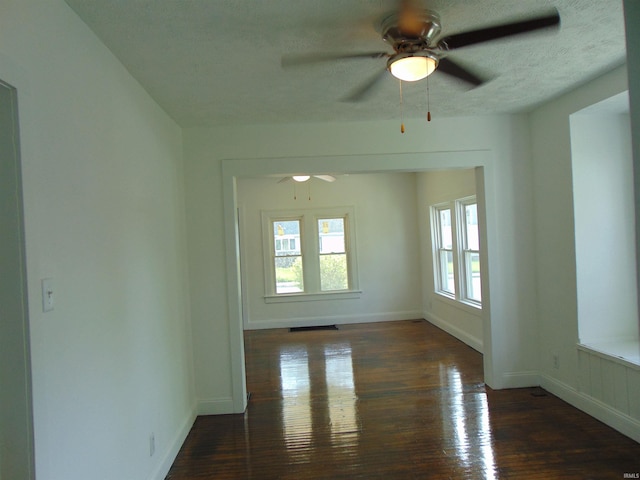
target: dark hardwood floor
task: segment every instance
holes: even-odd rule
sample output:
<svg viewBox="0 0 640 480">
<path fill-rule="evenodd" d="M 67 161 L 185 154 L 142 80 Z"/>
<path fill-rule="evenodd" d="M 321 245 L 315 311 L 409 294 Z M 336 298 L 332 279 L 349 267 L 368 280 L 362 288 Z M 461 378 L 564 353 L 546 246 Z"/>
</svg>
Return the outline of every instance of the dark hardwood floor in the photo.
<svg viewBox="0 0 640 480">
<path fill-rule="evenodd" d="M 339 326 L 339 330 L 291 332 L 282 329 L 245 332 L 247 380 L 251 397 L 246 414 L 198 417 L 167 478 L 173 480 L 218 479 L 548 479 L 621 479 L 640 472 L 640 445 L 539 388 L 494 391 L 483 384 L 482 355 L 423 320 Z"/>
</svg>

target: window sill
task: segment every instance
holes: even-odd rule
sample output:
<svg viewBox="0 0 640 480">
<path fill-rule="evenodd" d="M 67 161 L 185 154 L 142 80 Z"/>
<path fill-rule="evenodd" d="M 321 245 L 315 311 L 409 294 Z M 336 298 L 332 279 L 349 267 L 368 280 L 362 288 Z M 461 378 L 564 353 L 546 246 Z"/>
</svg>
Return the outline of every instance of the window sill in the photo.
<svg viewBox="0 0 640 480">
<path fill-rule="evenodd" d="M 361 298 L 362 290 L 346 290 L 344 291 L 325 292 L 313 293 L 297 293 L 273 295 L 266 295 L 264 298 L 265 303 L 283 303 L 296 302 L 319 301 L 353 299 Z"/>
<path fill-rule="evenodd" d="M 597 355 L 632 368 L 636 370 L 640 370 L 640 339 L 631 339 L 633 340 L 611 341 L 605 342 L 584 344 L 578 343 L 577 345 L 578 349 Z"/>
</svg>

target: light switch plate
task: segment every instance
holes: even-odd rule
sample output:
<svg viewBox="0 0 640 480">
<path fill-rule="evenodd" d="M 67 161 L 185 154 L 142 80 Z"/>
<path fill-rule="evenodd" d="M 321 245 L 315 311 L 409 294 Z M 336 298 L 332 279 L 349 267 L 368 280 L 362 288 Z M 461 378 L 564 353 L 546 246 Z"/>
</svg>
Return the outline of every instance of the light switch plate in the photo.
<svg viewBox="0 0 640 480">
<path fill-rule="evenodd" d="M 54 301 L 53 278 L 45 278 L 41 280 L 42 290 L 42 300 L 43 312 L 47 312 L 54 309 Z"/>
</svg>

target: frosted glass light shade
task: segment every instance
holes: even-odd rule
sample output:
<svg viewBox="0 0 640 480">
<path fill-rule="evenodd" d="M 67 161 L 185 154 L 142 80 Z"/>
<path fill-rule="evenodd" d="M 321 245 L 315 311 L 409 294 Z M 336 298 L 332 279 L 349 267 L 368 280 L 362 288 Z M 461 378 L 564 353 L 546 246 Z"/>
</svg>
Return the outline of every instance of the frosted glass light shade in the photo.
<svg viewBox="0 0 640 480">
<path fill-rule="evenodd" d="M 436 62 L 433 58 L 426 56 L 406 56 L 393 61 L 389 64 L 389 69 L 393 76 L 404 81 L 416 81 L 425 78 L 435 70 L 436 66 Z"/>
<path fill-rule="evenodd" d="M 292 177 L 294 181 L 299 182 L 304 182 L 310 179 L 310 176 L 308 175 L 295 175 Z"/>
</svg>

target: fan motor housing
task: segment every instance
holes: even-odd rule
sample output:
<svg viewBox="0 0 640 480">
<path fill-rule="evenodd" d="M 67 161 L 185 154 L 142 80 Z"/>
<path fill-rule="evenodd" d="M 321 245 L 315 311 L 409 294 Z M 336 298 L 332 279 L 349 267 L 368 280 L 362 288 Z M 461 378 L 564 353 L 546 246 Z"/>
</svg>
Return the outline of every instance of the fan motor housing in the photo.
<svg viewBox="0 0 640 480">
<path fill-rule="evenodd" d="M 423 10 L 418 13 L 416 18 L 412 19 L 420 26 L 419 30 L 410 33 L 403 32 L 400 26 L 400 16 L 397 12 L 390 15 L 381 22 L 379 29 L 383 39 L 392 45 L 396 52 L 404 52 L 409 53 L 427 48 L 439 34 L 441 30 L 441 25 L 440 18 L 437 13 L 427 10 Z"/>
</svg>

